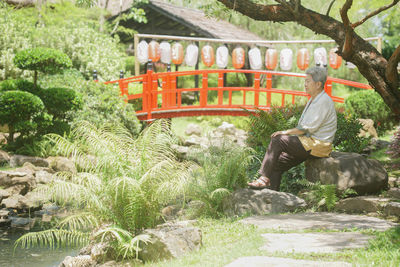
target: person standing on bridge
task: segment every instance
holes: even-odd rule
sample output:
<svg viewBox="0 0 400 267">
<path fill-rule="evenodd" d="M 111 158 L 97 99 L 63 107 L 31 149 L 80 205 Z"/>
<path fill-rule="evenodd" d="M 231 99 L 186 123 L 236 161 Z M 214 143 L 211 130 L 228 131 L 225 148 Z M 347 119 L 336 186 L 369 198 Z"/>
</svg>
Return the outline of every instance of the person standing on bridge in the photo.
<svg viewBox="0 0 400 267">
<path fill-rule="evenodd" d="M 261 176 L 255 181 L 248 183 L 249 187 L 255 189 L 269 188 L 273 190 L 279 191 L 281 181 L 281 177 L 284 172 L 308 159 L 323 157 L 329 157 L 332 150 L 332 144 L 337 127 L 337 118 L 333 100 L 324 92 L 324 87 L 327 77 L 326 69 L 321 67 L 313 67 L 306 70 L 305 86 L 305 90 L 311 97 L 307 103 L 303 111 L 296 128 L 274 132 L 271 136 L 271 140 L 259 171 Z"/>
</svg>

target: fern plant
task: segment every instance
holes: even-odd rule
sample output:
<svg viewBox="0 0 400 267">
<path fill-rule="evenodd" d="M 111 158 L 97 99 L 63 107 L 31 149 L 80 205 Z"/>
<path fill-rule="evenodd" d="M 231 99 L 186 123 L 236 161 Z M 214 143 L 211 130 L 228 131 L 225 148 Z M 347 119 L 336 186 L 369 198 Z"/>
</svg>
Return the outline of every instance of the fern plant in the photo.
<svg viewBox="0 0 400 267">
<path fill-rule="evenodd" d="M 334 208 L 339 198 L 338 197 L 336 193 L 337 189 L 336 185 L 331 184 L 325 185 L 323 185 L 319 182 L 315 183 L 309 183 L 308 186 L 310 189 L 309 193 L 306 197 L 308 201 L 309 202 L 314 206 L 315 206 L 319 209 L 327 210 L 328 211 L 332 211 Z"/>
<path fill-rule="evenodd" d="M 175 141 L 173 136 L 169 133 L 168 126 L 164 120 L 153 122 L 135 141 L 124 127 L 105 127 L 99 129 L 86 122 L 81 123 L 71 132 L 72 142 L 61 136 L 53 135 L 46 136 L 55 144 L 59 154 L 72 158 L 79 167 L 80 172 L 76 174 L 66 173 L 58 173 L 52 183 L 38 187 L 37 191 L 47 196 L 49 200 L 79 212 L 65 219 L 48 232 L 37 232 L 22 236 L 14 245 L 18 246 L 27 247 L 39 244 L 51 246 L 76 244 L 83 245 L 89 240 L 89 233 L 100 226 L 109 225 L 93 235 L 103 240 L 107 236 L 108 240 L 114 249 L 117 257 L 128 258 L 136 256 L 139 249 L 139 242 L 148 242 L 148 237 L 136 235 L 141 229 L 151 227 L 159 222 L 161 207 L 172 200 L 183 194 L 189 177 L 191 164 L 177 161 L 170 147 L 171 143 Z"/>
<path fill-rule="evenodd" d="M 188 192 L 188 196 L 195 200 L 200 201 L 203 205 L 199 207 L 203 209 L 198 211 L 204 215 L 217 217 L 222 215 L 223 209 L 222 203 L 234 190 L 245 187 L 247 182 L 247 171 L 249 166 L 255 159 L 253 155 L 254 151 L 247 147 L 243 148 L 225 139 L 221 145 L 213 144 L 206 150 L 200 149 L 192 153 L 189 157 L 198 161 L 200 167 L 195 170 L 192 179 L 189 184 Z"/>
</svg>

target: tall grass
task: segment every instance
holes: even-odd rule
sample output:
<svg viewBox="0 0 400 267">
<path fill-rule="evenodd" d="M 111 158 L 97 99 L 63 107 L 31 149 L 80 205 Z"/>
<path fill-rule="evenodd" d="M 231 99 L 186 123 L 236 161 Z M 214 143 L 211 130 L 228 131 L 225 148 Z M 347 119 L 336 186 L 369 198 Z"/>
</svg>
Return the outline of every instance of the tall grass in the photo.
<svg viewBox="0 0 400 267">
<path fill-rule="evenodd" d="M 194 200 L 200 201 L 203 204 L 198 206 L 197 214 L 215 217 L 220 217 L 223 213 L 223 202 L 234 190 L 245 187 L 248 180 L 247 170 L 250 165 L 255 159 L 253 155 L 254 151 L 248 147 L 244 148 L 226 140 L 220 144 L 213 144 L 206 150 L 199 150 L 191 153 L 190 157 L 199 163 L 200 168 L 196 169 L 192 178 L 188 185 L 188 196 Z"/>
</svg>

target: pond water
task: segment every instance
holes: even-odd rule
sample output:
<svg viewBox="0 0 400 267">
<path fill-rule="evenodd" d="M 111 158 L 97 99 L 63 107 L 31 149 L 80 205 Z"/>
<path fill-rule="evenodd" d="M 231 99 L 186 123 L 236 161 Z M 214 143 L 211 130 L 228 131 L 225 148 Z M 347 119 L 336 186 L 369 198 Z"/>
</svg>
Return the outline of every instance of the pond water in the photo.
<svg viewBox="0 0 400 267">
<path fill-rule="evenodd" d="M 52 250 L 48 248 L 35 248 L 25 249 L 17 248 L 14 253 L 14 241 L 27 232 L 27 231 L 9 228 L 0 228 L 0 267 L 53 267 L 57 267 L 67 255 L 76 256 L 80 250 L 74 249 L 65 249 Z M 39 229 L 35 229 L 29 232 L 41 230 Z"/>
</svg>

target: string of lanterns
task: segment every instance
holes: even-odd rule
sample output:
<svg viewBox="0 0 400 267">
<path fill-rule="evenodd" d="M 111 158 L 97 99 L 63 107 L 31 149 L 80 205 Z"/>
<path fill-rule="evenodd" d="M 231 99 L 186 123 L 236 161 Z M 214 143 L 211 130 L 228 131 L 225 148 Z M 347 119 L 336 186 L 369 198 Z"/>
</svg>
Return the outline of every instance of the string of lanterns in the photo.
<svg viewBox="0 0 400 267">
<path fill-rule="evenodd" d="M 190 44 L 186 47 L 185 54 L 182 44 L 176 42 L 171 46 L 169 42 L 164 41 L 159 44 L 157 41 L 153 40 L 149 43 L 143 40 L 137 45 L 137 60 L 142 64 L 146 64 L 150 59 L 153 63 L 160 61 L 165 64 L 170 64 L 171 62 L 176 65 L 181 65 L 184 61 L 187 66 L 193 67 L 197 64 L 199 57 L 199 49 L 195 44 Z M 213 47 L 207 44 L 202 47 L 201 52 L 201 61 L 205 66 L 210 67 L 216 64 L 218 68 L 227 68 L 229 57 L 229 51 L 227 47 L 223 45 L 217 48 L 215 54 Z M 317 66 L 327 66 L 328 62 L 330 67 L 337 70 L 342 64 L 342 58 L 335 53 L 337 48 L 331 48 L 328 54 L 324 47 L 319 47 L 314 50 L 314 61 Z M 279 54 L 279 66 L 281 70 L 291 70 L 293 63 L 293 51 L 289 48 L 283 48 Z M 232 50 L 232 64 L 235 69 L 240 69 L 244 67 L 246 54 L 242 47 L 238 46 Z M 248 52 L 250 67 L 251 69 L 258 70 L 262 68 L 262 56 L 259 48 L 253 47 Z M 278 50 L 273 48 L 267 48 L 265 55 L 265 67 L 269 70 L 274 70 L 278 64 Z M 309 66 L 310 60 L 310 51 L 306 48 L 302 48 L 297 51 L 297 67 L 303 71 Z"/>
</svg>

